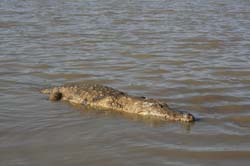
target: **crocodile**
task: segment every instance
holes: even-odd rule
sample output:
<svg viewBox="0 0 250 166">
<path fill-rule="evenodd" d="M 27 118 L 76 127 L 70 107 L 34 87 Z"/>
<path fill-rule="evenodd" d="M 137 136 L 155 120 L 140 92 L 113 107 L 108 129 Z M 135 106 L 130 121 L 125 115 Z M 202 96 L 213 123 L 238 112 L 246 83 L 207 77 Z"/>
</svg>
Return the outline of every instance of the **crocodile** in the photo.
<svg viewBox="0 0 250 166">
<path fill-rule="evenodd" d="M 51 88 L 46 88 L 41 90 L 41 93 L 49 95 L 49 100 L 53 101 L 57 101 L 62 100 L 67 101 L 73 104 L 78 104 L 87 106 L 100 108 L 113 110 L 123 112 L 131 113 L 139 115 L 153 117 L 165 120 L 177 121 L 186 122 L 195 122 L 195 117 L 191 114 L 187 112 L 174 110 L 170 108 L 167 104 L 161 101 L 155 99 L 151 99 L 144 97 L 133 96 L 121 91 L 114 89 L 110 87 L 99 84 L 88 83 L 84 82 L 79 82 L 77 83 L 68 83 L 60 86 L 56 86 Z"/>
</svg>

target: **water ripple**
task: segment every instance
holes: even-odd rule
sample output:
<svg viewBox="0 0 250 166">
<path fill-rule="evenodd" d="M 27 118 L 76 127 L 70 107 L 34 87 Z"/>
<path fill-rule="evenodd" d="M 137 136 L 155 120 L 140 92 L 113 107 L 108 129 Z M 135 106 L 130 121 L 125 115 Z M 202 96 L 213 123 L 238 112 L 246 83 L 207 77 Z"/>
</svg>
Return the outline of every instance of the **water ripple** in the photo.
<svg viewBox="0 0 250 166">
<path fill-rule="evenodd" d="M 94 0 L 79 1 L 65 0 L 60 1 L 2 0 L 0 4 L 0 145 L 0 161 L 6 165 L 219 165 L 249 165 L 249 127 L 250 65 L 249 50 L 250 41 L 249 20 L 249 1 L 242 1 L 224 0 L 220 1 L 190 0 L 186 1 L 138 0 L 123 1 L 119 0 L 104 1 Z M 90 110 L 65 103 L 50 103 L 45 96 L 38 93 L 41 88 L 79 80 L 88 80 L 92 82 L 105 84 L 127 92 L 131 94 L 155 98 L 165 101 L 174 109 L 191 112 L 200 120 L 190 125 L 159 121 L 97 110 Z"/>
</svg>

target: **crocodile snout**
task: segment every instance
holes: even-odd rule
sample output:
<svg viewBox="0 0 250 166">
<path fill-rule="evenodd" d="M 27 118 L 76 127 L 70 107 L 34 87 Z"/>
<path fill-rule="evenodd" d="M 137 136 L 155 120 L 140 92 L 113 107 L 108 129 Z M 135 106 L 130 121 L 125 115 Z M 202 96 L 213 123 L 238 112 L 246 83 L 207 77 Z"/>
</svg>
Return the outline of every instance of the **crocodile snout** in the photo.
<svg viewBox="0 0 250 166">
<path fill-rule="evenodd" d="M 195 120 L 195 118 L 192 114 L 188 113 L 183 113 L 183 117 L 181 119 L 182 121 L 187 122 L 194 122 Z"/>
</svg>

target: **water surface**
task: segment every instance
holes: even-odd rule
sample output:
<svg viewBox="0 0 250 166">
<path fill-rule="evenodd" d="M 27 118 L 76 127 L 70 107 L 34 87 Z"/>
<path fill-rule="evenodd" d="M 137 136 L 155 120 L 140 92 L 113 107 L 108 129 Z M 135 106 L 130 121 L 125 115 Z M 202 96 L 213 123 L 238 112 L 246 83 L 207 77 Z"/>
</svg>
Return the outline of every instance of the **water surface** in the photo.
<svg viewBox="0 0 250 166">
<path fill-rule="evenodd" d="M 0 164 L 7 166 L 50 165 L 56 166 L 71 165 L 110 165 L 177 165 L 250 165 L 250 29 L 250 2 L 246 0 L 209 0 L 166 1 L 160 0 L 112 0 L 108 1 L 94 0 L 1 0 L 0 7 Z M 172 108 L 191 112 L 201 120 L 191 125 L 160 121 L 96 110 L 89 110 L 62 102 L 52 103 L 43 95 L 38 92 L 40 88 L 79 80 L 89 80 L 123 90 L 133 95 L 140 95 L 159 99 L 168 103 Z"/>
</svg>

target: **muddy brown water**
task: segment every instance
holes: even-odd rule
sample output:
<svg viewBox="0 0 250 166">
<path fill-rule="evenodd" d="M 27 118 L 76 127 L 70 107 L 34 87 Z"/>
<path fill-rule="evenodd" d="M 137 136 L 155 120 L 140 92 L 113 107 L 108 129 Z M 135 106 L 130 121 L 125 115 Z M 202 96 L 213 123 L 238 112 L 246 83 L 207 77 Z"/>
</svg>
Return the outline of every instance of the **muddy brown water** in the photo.
<svg viewBox="0 0 250 166">
<path fill-rule="evenodd" d="M 122 0 L 99 1 L 85 0 L 0 0 L 0 166 L 20 166 L 49 165 L 53 166 L 74 165 L 107 165 L 111 166 L 122 165 L 174 165 L 178 166 L 197 165 L 250 165 L 250 0 L 211 0 L 163 1 Z M 53 103 L 47 100 L 45 96 L 39 93 L 39 88 L 80 80 L 87 80 L 108 85 L 135 95 L 145 96 L 159 99 L 165 101 L 174 109 L 189 111 L 199 118 L 199 122 L 189 125 L 171 122 L 165 122 L 127 115 L 88 109 L 77 106 L 73 106 L 63 102 Z"/>
</svg>

